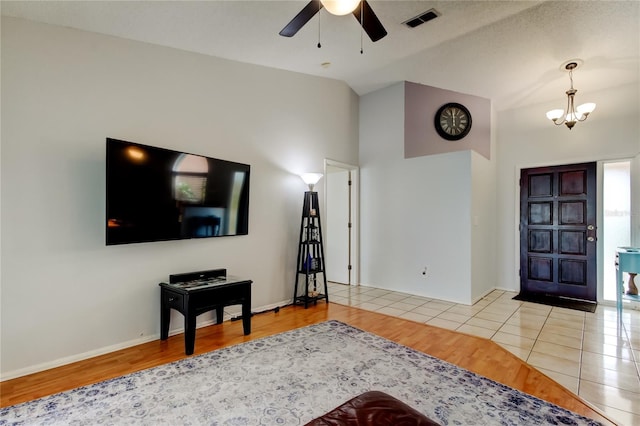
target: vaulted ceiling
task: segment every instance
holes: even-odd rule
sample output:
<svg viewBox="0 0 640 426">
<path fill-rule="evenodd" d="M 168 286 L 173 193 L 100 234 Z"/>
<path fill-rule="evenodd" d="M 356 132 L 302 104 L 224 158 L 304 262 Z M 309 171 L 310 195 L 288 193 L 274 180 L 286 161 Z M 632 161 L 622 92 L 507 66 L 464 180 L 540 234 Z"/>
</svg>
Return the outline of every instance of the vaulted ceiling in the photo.
<svg viewBox="0 0 640 426">
<path fill-rule="evenodd" d="M 248 63 L 342 80 L 360 95 L 405 80 L 489 98 L 498 110 L 546 102 L 557 99 L 560 107 L 569 82 L 567 74 L 559 68 L 569 59 L 580 58 L 585 62 L 574 74 L 578 103 L 591 92 L 640 80 L 640 1 L 439 1 L 367 0 L 389 33 L 386 37 L 374 44 L 368 39 L 353 16 L 334 16 L 323 10 L 290 39 L 277 34 L 305 5 L 307 1 L 246 0 L 218 1 L 1 1 L 2 14 L 136 40 Z M 441 16 L 416 28 L 406 27 L 403 22 L 432 8 Z M 322 48 L 315 47 L 320 39 Z"/>
</svg>

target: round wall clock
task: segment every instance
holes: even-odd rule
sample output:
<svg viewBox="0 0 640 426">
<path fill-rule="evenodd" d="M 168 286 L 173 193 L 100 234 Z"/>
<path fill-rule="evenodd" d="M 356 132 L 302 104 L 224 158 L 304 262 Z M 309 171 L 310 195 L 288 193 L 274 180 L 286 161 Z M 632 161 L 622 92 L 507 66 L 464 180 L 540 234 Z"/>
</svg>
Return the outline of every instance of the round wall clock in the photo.
<svg viewBox="0 0 640 426">
<path fill-rule="evenodd" d="M 447 103 L 439 108 L 434 118 L 434 123 L 436 130 L 441 137 L 447 140 L 453 141 L 462 139 L 469 133 L 472 123 L 472 118 L 468 109 L 464 106 L 458 103 Z"/>
</svg>

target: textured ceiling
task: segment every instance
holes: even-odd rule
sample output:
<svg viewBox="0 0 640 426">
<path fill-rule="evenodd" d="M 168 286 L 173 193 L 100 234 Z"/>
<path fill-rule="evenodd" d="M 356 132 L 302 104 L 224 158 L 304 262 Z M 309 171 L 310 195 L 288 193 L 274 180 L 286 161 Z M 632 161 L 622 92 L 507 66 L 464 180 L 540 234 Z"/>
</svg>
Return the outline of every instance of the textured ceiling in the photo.
<svg viewBox="0 0 640 426">
<path fill-rule="evenodd" d="M 233 60 L 342 80 L 361 95 L 396 82 L 406 80 L 489 98 L 498 109 L 512 108 L 561 98 L 568 87 L 568 77 L 559 66 L 569 59 L 580 58 L 585 64 L 573 74 L 578 95 L 638 81 L 640 77 L 640 1 L 388 1 L 368 0 L 389 34 L 374 44 L 364 35 L 363 43 L 364 53 L 360 53 L 361 29 L 353 15 L 338 17 L 323 11 L 291 38 L 282 37 L 277 34 L 307 2 L 303 1 L 234 1 L 1 1 L 2 14 L 167 46 Z M 403 26 L 402 22 L 434 7 L 442 16 L 414 29 Z M 323 48 L 316 48 L 319 37 Z"/>
</svg>

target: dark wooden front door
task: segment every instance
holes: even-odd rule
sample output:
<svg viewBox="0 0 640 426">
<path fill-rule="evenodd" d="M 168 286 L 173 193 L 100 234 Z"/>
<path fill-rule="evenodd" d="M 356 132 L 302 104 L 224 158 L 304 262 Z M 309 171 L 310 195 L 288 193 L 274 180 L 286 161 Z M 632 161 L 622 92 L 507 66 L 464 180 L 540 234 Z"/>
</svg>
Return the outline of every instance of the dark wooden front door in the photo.
<svg viewBox="0 0 640 426">
<path fill-rule="evenodd" d="M 520 184 L 520 273 L 522 293 L 568 297 L 596 302 L 596 162 L 570 165 L 529 169 L 522 169 Z"/>
</svg>

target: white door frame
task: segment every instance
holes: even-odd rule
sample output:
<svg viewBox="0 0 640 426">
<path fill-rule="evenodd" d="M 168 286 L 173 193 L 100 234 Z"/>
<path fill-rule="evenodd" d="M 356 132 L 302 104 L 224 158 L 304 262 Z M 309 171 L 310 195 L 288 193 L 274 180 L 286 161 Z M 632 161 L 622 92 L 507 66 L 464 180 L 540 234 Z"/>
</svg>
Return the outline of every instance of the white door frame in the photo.
<svg viewBox="0 0 640 426">
<path fill-rule="evenodd" d="M 360 271 L 359 244 L 360 240 L 359 235 L 359 167 L 357 166 L 329 159 L 324 159 L 324 175 L 326 176 L 328 171 L 328 167 L 340 168 L 351 172 L 351 219 L 352 223 L 351 246 L 351 284 L 356 286 L 360 284 Z M 326 212 L 327 200 L 327 191 L 326 178 L 323 182 L 325 188 L 324 193 L 324 203 L 325 208 L 324 217 L 328 217 Z M 327 228 L 327 236 L 329 231 Z"/>
</svg>

